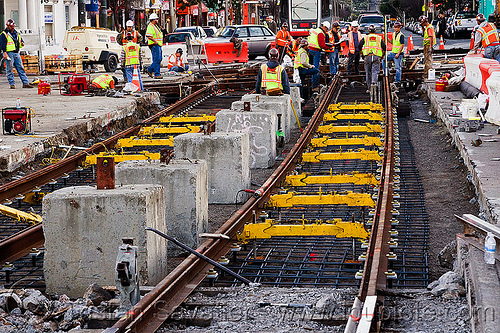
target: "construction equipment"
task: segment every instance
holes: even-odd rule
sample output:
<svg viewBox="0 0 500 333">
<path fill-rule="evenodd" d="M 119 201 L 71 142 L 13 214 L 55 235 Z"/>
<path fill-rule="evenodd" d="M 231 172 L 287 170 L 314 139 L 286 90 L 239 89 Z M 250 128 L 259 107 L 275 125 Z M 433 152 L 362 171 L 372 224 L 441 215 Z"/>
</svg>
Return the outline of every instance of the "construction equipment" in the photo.
<svg viewBox="0 0 500 333">
<path fill-rule="evenodd" d="M 32 212 L 24 212 L 14 208 L 0 204 L 0 213 L 7 216 L 12 218 L 22 223 L 28 223 L 32 224 L 41 223 L 42 221 L 42 216 L 39 215 Z"/>
<path fill-rule="evenodd" d="M 344 222 L 340 219 L 336 219 L 331 221 L 324 221 L 315 220 L 313 224 L 312 221 L 302 220 L 295 224 L 281 224 L 277 221 L 270 219 L 266 219 L 263 223 L 254 223 L 246 224 L 242 232 L 237 235 L 237 241 L 244 244 L 253 239 L 268 239 L 274 237 L 310 236 L 335 236 L 338 238 L 356 238 L 365 240 L 369 238 L 369 233 L 364 227 L 363 223 L 353 222 Z"/>
<path fill-rule="evenodd" d="M 119 318 L 126 314 L 132 306 L 138 303 L 140 299 L 139 278 L 139 270 L 137 266 L 137 259 L 139 250 L 137 246 L 133 246 L 133 238 L 123 238 L 122 240 L 123 244 L 119 247 L 116 262 L 116 267 L 115 280 L 117 288 L 120 294 L 120 306 L 115 312 L 117 318 Z"/>
<path fill-rule="evenodd" d="M 93 165 L 97 164 L 97 157 L 113 157 L 116 164 L 117 163 L 125 161 L 140 160 L 160 160 L 161 156 L 161 153 L 152 153 L 148 151 L 143 151 L 136 154 L 118 154 L 115 152 L 102 152 L 96 155 L 90 155 L 86 157 L 84 164 L 86 166 Z"/>
<path fill-rule="evenodd" d="M 318 126 L 318 133 L 324 133 L 322 134 L 341 132 L 356 132 L 379 133 L 383 133 L 383 129 L 381 125 L 376 125 L 368 123 L 362 125 L 356 124 L 358 125 L 350 125 L 352 124 L 344 125 L 334 125 L 334 124 Z"/>
<path fill-rule="evenodd" d="M 164 146 L 173 147 L 174 137 L 170 136 L 167 138 L 147 138 L 137 137 L 131 136 L 133 137 L 119 139 L 116 144 L 116 148 L 126 148 L 152 146 Z"/>
<path fill-rule="evenodd" d="M 370 185 L 375 186 L 378 184 L 378 180 L 376 178 L 373 174 L 363 173 L 341 174 L 335 174 L 331 173 L 327 175 L 313 175 L 309 173 L 305 173 L 292 175 L 288 175 L 285 179 L 284 184 L 286 186 L 305 186 L 315 184 L 343 184 L 366 185 Z"/>
<path fill-rule="evenodd" d="M 376 111 L 383 112 L 384 108 L 382 104 L 374 103 L 369 102 L 371 103 L 360 103 L 346 104 L 340 103 L 334 104 L 330 104 L 328 108 L 328 112 L 339 111 L 347 111 L 349 110 L 354 112 L 355 111 Z"/>
<path fill-rule="evenodd" d="M 378 151 L 372 150 L 359 149 L 354 151 L 350 150 L 345 152 L 342 151 L 338 152 L 329 152 L 315 151 L 309 152 L 302 154 L 302 161 L 315 163 L 323 161 L 332 160 L 338 160 L 355 159 L 360 160 L 381 161 L 382 157 Z"/>
<path fill-rule="evenodd" d="M 360 136 L 340 138 L 332 138 L 327 136 L 315 138 L 311 139 L 311 146 L 314 147 L 342 146 L 355 145 L 361 145 L 369 147 L 372 146 L 378 146 L 378 147 L 382 146 L 382 140 L 378 137 L 370 136 L 364 135 L 366 136 Z"/>
<path fill-rule="evenodd" d="M 3 134 L 25 134 L 31 132 L 31 120 L 34 115 L 33 109 L 26 107 L 11 107 L 2 109 L 2 118 Z"/>
<path fill-rule="evenodd" d="M 216 116 L 208 115 L 202 114 L 204 115 L 194 116 L 180 116 L 172 115 L 164 117 L 160 117 L 159 121 L 157 122 L 164 123 L 196 123 L 213 122 L 216 120 Z"/>
<path fill-rule="evenodd" d="M 330 113 L 325 113 L 323 117 L 323 121 L 347 120 L 355 120 L 376 121 L 380 121 L 380 122 L 384 121 L 384 116 L 379 113 L 372 112 L 370 111 L 366 112 L 352 113 L 341 113 L 338 111 L 334 111 Z"/>
<path fill-rule="evenodd" d="M 88 93 L 90 85 L 90 74 L 65 73 L 61 73 L 58 75 L 59 83 L 59 89 L 61 95 L 70 96 L 80 95 Z"/>
<path fill-rule="evenodd" d="M 343 193 L 334 192 L 325 194 L 320 191 L 319 193 L 309 194 L 299 194 L 295 192 L 288 192 L 280 194 L 271 195 L 268 202 L 266 203 L 266 207 L 282 208 L 286 207 L 289 208 L 297 206 L 320 205 L 344 205 L 351 206 L 374 207 L 375 203 L 370 194 L 366 193 L 355 193 L 351 191 L 341 192 Z"/>
<path fill-rule="evenodd" d="M 200 132 L 200 126 L 186 125 L 168 126 L 155 125 L 151 126 L 142 126 L 139 132 L 139 136 L 161 135 L 168 134 L 177 134 L 192 133 L 196 133 Z"/>
</svg>

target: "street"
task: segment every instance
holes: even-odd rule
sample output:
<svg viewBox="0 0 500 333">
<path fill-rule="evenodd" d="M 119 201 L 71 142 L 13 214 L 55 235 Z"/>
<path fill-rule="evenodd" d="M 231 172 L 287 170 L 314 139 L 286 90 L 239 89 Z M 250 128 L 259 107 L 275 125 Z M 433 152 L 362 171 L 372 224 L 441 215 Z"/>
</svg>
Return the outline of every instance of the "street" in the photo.
<svg viewBox="0 0 500 333">
<path fill-rule="evenodd" d="M 470 38 L 463 38 L 461 39 L 445 39 L 445 49 L 458 48 L 469 48 L 470 44 Z M 406 38 L 406 44 L 407 46 L 409 36 L 411 35 L 412 37 L 415 49 L 422 49 L 423 40 L 422 36 L 412 32 L 405 29 L 403 29 L 403 32 Z M 439 40 L 435 48 L 439 48 Z"/>
</svg>

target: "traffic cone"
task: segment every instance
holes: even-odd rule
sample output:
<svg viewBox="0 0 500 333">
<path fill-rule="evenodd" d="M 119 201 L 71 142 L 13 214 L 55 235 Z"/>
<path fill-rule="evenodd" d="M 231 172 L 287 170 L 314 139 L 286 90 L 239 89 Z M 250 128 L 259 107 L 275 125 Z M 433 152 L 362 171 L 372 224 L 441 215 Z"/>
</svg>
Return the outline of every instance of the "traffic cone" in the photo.
<svg viewBox="0 0 500 333">
<path fill-rule="evenodd" d="M 439 50 L 443 50 L 445 49 L 444 45 L 444 41 L 442 35 L 440 39 Z"/>
<path fill-rule="evenodd" d="M 406 54 L 409 54 L 409 51 L 412 51 L 414 49 L 413 38 L 412 40 L 412 35 L 410 34 L 408 41 L 408 45 L 406 49 Z"/>
<path fill-rule="evenodd" d="M 137 86 L 138 90 L 143 90 L 143 87 L 141 78 L 138 70 L 137 65 L 134 65 L 133 77 L 132 84 L 135 84 L 133 85 Z"/>
<path fill-rule="evenodd" d="M 475 42 L 474 41 L 474 32 L 471 32 L 470 48 L 471 51 L 474 47 Z"/>
</svg>

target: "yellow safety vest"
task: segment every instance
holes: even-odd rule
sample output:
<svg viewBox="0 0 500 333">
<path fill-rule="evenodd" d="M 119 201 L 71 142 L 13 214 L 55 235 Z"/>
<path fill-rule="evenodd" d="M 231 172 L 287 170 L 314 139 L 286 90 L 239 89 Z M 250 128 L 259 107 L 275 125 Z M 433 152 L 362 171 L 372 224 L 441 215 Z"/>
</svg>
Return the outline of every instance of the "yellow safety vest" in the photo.
<svg viewBox="0 0 500 333">
<path fill-rule="evenodd" d="M 132 41 L 130 41 L 130 42 L 123 46 L 125 53 L 125 66 L 135 65 L 139 65 L 140 46 Z"/>
<path fill-rule="evenodd" d="M 305 68 L 302 63 L 300 59 L 301 59 L 302 52 L 307 54 L 307 51 L 303 48 L 299 48 L 299 50 L 298 50 L 294 60 L 294 68 L 298 69 L 299 68 Z M 309 62 L 309 59 L 308 54 L 307 57 L 307 62 Z"/>
<path fill-rule="evenodd" d="M 263 64 L 261 67 L 262 79 L 261 84 L 261 88 L 266 88 L 267 91 L 278 88 L 282 90 L 283 90 L 282 82 L 282 78 L 281 74 L 282 70 L 282 66 L 280 65 L 272 69 L 267 66 L 267 64 Z"/>
<path fill-rule="evenodd" d="M 92 83 L 102 89 L 108 89 L 110 88 L 110 84 L 113 80 L 113 78 L 111 75 L 107 74 L 102 74 L 94 79 L 92 82 Z"/>
<path fill-rule="evenodd" d="M 395 33 L 393 36 L 393 46 L 391 52 L 395 54 L 397 54 L 401 51 L 404 46 L 404 44 L 401 44 L 400 39 L 402 32 L 401 31 L 396 35 Z"/>
<path fill-rule="evenodd" d="M 427 27 L 424 28 L 423 45 L 429 45 L 433 46 L 434 45 L 436 44 L 436 40 L 433 26 L 430 24 L 428 24 Z M 433 40 L 433 41 L 432 45 L 431 44 L 431 40 Z M 429 29 L 431 32 L 431 34 L 429 34 Z"/>
<path fill-rule="evenodd" d="M 318 28 L 310 30 L 310 33 L 307 40 L 310 47 L 311 46 L 315 48 L 320 49 L 321 49 L 320 45 L 319 44 L 318 37 L 319 33 L 320 33 L 324 32 L 320 29 L 322 28 Z"/>
<path fill-rule="evenodd" d="M 4 34 L 6 38 L 7 42 L 6 46 L 6 50 L 4 51 L 9 52 L 16 51 L 15 41 L 14 40 L 10 34 L 8 34 L 4 31 L 1 33 Z M 19 41 L 19 45 L 20 49 L 22 47 L 20 42 Z"/>
<path fill-rule="evenodd" d="M 371 33 L 365 38 L 365 42 L 362 49 L 362 54 L 365 56 L 371 53 L 377 56 L 382 57 L 383 53 L 382 46 L 381 48 L 382 37 L 373 33 Z"/>
<path fill-rule="evenodd" d="M 150 23 L 147 28 L 146 35 L 147 38 L 148 36 L 152 37 L 154 41 L 156 41 L 159 46 L 163 46 L 163 34 L 161 30 L 154 24 Z M 148 38 L 148 45 L 151 45 L 155 43 Z"/>
</svg>

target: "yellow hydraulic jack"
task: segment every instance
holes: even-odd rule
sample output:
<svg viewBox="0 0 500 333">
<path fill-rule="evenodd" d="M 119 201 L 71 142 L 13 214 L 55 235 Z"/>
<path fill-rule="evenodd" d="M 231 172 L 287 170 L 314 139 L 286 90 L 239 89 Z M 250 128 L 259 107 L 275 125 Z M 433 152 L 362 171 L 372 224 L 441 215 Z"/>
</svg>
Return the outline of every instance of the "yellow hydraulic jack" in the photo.
<svg viewBox="0 0 500 333">
<path fill-rule="evenodd" d="M 170 134 L 196 133 L 200 131 L 200 125 L 190 125 L 168 126 L 154 125 L 152 126 L 147 126 L 141 127 L 138 135 L 141 136 L 155 135 Z"/>
<path fill-rule="evenodd" d="M 339 111 L 335 111 L 331 113 L 324 113 L 323 121 L 349 120 L 355 120 L 378 121 L 384 121 L 384 116 L 379 113 L 375 113 L 370 111 L 369 112 L 349 113 L 340 113 Z"/>
<path fill-rule="evenodd" d="M 262 223 L 253 223 L 245 225 L 242 233 L 237 235 L 238 241 L 245 244 L 254 239 L 268 239 L 272 237 L 312 236 L 335 236 L 338 238 L 356 238 L 365 240 L 369 238 L 369 233 L 364 227 L 362 223 L 352 222 L 343 222 L 339 219 L 328 221 L 317 221 L 317 223 L 306 223 L 311 221 L 303 220 L 301 224 L 280 224 L 276 221 L 269 219 Z"/>
<path fill-rule="evenodd" d="M 341 174 L 317 175 L 312 175 L 309 173 L 301 173 L 303 174 L 289 175 L 286 177 L 284 182 L 285 186 L 305 186 L 315 184 L 343 184 L 366 185 L 371 185 L 375 186 L 379 183 L 373 174 L 363 173 Z"/>
<path fill-rule="evenodd" d="M 375 146 L 382 146 L 382 140 L 378 137 L 368 136 L 364 135 L 366 136 L 362 136 L 339 138 L 331 138 L 326 136 L 322 137 L 314 138 L 311 141 L 311 145 L 314 147 L 340 146 L 354 145 Z"/>
<path fill-rule="evenodd" d="M 367 123 L 363 125 L 350 125 L 352 124 L 344 125 L 336 125 L 332 124 L 328 125 L 323 125 L 319 126 L 317 132 L 327 134 L 327 133 L 350 132 L 360 132 L 377 133 L 381 133 L 385 130 L 379 125 Z"/>
<path fill-rule="evenodd" d="M 327 152 L 317 151 L 309 152 L 302 154 L 302 162 L 318 162 L 332 160 L 343 160 L 348 159 L 367 160 L 378 161 L 382 160 L 382 156 L 380 156 L 378 151 L 370 150 L 360 149 L 355 151 L 337 152 Z"/>
<path fill-rule="evenodd" d="M 192 123 L 209 122 L 213 122 L 216 120 L 216 116 L 207 115 L 203 114 L 204 115 L 195 116 L 189 117 L 191 116 L 175 116 L 173 115 L 164 117 L 160 117 L 159 122 L 162 123 Z"/>
<path fill-rule="evenodd" d="M 374 207 L 375 203 L 370 194 L 366 193 L 356 193 L 349 191 L 345 192 L 339 193 L 329 193 L 325 194 L 320 192 L 316 194 L 301 194 L 294 192 L 288 192 L 284 194 L 279 194 L 271 195 L 268 202 L 266 203 L 266 207 L 272 207 L 289 208 L 297 206 L 322 205 L 344 205 L 351 206 Z"/>
<path fill-rule="evenodd" d="M 160 160 L 161 156 L 161 153 L 152 153 L 147 151 L 143 151 L 136 154 L 118 154 L 114 152 L 103 152 L 96 155 L 87 156 L 85 160 L 84 165 L 95 165 L 97 162 L 97 157 L 113 157 L 116 164 L 117 163 L 125 161 L 140 160 Z"/>
<path fill-rule="evenodd" d="M 384 108 L 382 104 L 374 103 L 370 102 L 368 103 L 362 103 L 346 104 L 340 103 L 334 104 L 330 104 L 328 108 L 329 112 L 342 110 L 346 110 L 357 111 L 355 110 L 364 111 L 384 111 Z"/>
<path fill-rule="evenodd" d="M 22 223 L 28 223 L 32 224 L 41 223 L 42 221 L 42 216 L 39 215 L 32 212 L 24 212 L 8 206 L 2 205 L 0 203 L 0 213 L 4 215 L 8 216 Z"/>
<path fill-rule="evenodd" d="M 153 138 L 135 137 L 125 138 L 119 139 L 116 145 L 117 148 L 129 148 L 133 147 L 154 146 L 164 146 L 173 147 L 174 136 L 170 136 L 167 138 Z"/>
</svg>

